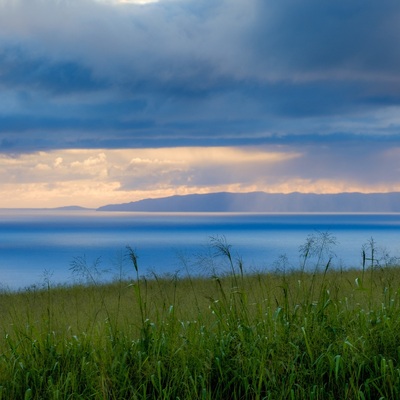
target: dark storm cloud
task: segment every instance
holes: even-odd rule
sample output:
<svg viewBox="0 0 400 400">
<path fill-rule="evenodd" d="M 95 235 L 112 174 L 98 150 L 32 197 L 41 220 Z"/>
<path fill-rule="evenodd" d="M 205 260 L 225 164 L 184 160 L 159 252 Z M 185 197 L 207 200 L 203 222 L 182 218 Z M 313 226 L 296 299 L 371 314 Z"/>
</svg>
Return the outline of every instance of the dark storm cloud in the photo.
<svg viewBox="0 0 400 400">
<path fill-rule="evenodd" d="M 374 1 L 370 0 L 333 1 L 307 0 L 301 2 L 294 0 L 165 0 L 147 5 L 101 3 L 87 0 L 0 0 L 0 152 L 44 148 L 203 145 L 231 145 L 301 141 L 311 135 L 313 141 L 325 140 L 326 135 L 365 135 L 378 137 L 396 134 L 399 125 L 395 117 L 400 100 L 400 48 L 397 44 L 400 36 L 400 3 L 393 0 Z"/>
<path fill-rule="evenodd" d="M 18 48 L 8 48 L 0 52 L 0 67 L 1 85 L 6 88 L 19 88 L 49 92 L 54 95 L 59 94 L 77 93 L 95 90 L 104 87 L 104 83 L 94 79 L 89 68 L 87 68 L 75 61 L 58 61 L 46 60 L 44 56 L 35 58 L 25 54 L 23 50 Z"/>
</svg>

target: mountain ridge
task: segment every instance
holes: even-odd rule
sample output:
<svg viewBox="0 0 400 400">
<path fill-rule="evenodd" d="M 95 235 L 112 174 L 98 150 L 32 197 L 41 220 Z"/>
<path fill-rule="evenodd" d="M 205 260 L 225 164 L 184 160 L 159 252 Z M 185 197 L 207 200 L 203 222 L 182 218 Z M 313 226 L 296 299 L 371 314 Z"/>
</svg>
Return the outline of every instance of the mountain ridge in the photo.
<svg viewBox="0 0 400 400">
<path fill-rule="evenodd" d="M 226 192 L 217 192 L 215 193 L 180 195 L 158 198 L 150 198 L 128 203 L 110 204 L 97 208 L 97 211 L 175 212 L 400 212 L 400 192 L 380 193 L 371 193 L 367 194 L 356 192 L 347 192 L 335 194 L 310 194 L 295 192 L 287 194 L 259 192 L 238 193 Z"/>
</svg>

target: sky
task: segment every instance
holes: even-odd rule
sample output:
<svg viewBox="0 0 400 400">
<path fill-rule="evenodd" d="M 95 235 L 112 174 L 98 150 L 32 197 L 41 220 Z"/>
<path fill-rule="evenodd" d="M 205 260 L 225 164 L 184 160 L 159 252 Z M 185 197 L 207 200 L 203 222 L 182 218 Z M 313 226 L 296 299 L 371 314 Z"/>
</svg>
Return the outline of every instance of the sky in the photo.
<svg viewBox="0 0 400 400">
<path fill-rule="evenodd" d="M 97 0 L 0 0 L 0 207 L 55 207 L 75 204 L 90 207 L 172 195 L 226 191 L 237 192 L 262 191 L 276 193 L 400 192 L 400 2 L 396 0 L 143 0 L 139 1 Z"/>
</svg>

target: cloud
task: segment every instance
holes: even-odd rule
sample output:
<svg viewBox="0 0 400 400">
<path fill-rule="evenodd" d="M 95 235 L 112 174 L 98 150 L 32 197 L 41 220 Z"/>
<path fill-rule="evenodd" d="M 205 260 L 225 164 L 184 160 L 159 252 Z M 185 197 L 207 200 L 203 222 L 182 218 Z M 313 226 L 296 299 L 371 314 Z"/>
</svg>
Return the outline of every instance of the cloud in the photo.
<svg viewBox="0 0 400 400">
<path fill-rule="evenodd" d="M 198 145 L 223 145 L 269 143 L 272 137 L 278 144 L 281 137 L 311 134 L 318 140 L 320 135 L 343 133 L 352 135 L 354 124 L 358 125 L 357 134 L 391 135 L 399 127 L 398 121 L 388 126 L 395 118 L 400 99 L 400 52 L 398 48 L 400 4 L 393 0 L 359 2 L 340 0 L 324 4 L 316 0 L 297 1 L 233 0 L 166 0 L 145 4 L 84 0 L 1 0 L 0 8 L 0 152 L 17 152 L 56 148 L 177 146 Z"/>
<path fill-rule="evenodd" d="M 151 3 L 156 3 L 160 0 L 94 0 L 101 3 L 117 5 L 120 4 L 136 4 L 143 5 Z"/>
<path fill-rule="evenodd" d="M 0 0 L 0 195 L 11 205 L 16 198 L 22 204 L 40 204 L 42 198 L 52 205 L 70 204 L 76 198 L 91 206 L 166 195 L 225 190 L 238 191 L 260 190 L 289 192 L 383 191 L 398 190 L 400 127 L 400 50 L 397 44 L 400 33 L 400 3 L 394 0 L 322 2 L 318 0 L 161 0 L 157 2 L 77 0 Z"/>
<path fill-rule="evenodd" d="M 349 147 L 333 147 L 320 145 L 237 147 L 188 147 L 141 149 L 106 149 L 86 150 L 80 149 L 56 150 L 10 156 L 0 155 L 1 207 L 31 206 L 44 207 L 78 204 L 85 206 L 96 207 L 109 203 L 127 202 L 150 197 L 160 197 L 178 194 L 201 193 L 224 191 L 242 192 L 257 191 L 288 193 L 296 191 L 302 192 L 331 193 L 355 191 L 366 192 L 384 192 L 400 190 L 398 179 L 400 146 L 383 145 L 373 147 L 355 143 Z"/>
</svg>

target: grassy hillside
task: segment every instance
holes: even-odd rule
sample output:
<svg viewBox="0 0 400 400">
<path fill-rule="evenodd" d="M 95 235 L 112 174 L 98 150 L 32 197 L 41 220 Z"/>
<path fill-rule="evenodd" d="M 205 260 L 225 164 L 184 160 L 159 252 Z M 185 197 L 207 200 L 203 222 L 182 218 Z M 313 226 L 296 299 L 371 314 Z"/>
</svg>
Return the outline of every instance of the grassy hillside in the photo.
<svg viewBox="0 0 400 400">
<path fill-rule="evenodd" d="M 131 249 L 129 255 L 136 278 L 131 281 L 120 280 L 110 284 L 100 284 L 93 278 L 91 284 L 68 287 L 53 287 L 49 284 L 40 289 L 34 288 L 16 293 L 0 293 L 0 318 L 2 331 L 0 338 L 0 399 L 346 399 L 400 399 L 400 270 L 394 265 L 378 265 L 372 254 L 365 254 L 363 270 L 330 270 L 330 259 L 324 260 L 319 252 L 312 255 L 305 247 L 303 263 L 297 271 L 243 275 L 240 260 L 233 260 L 228 246 L 221 240 L 215 245 L 229 269 L 230 273 L 202 278 L 153 277 L 149 280 L 141 277 L 135 253 Z"/>
</svg>

